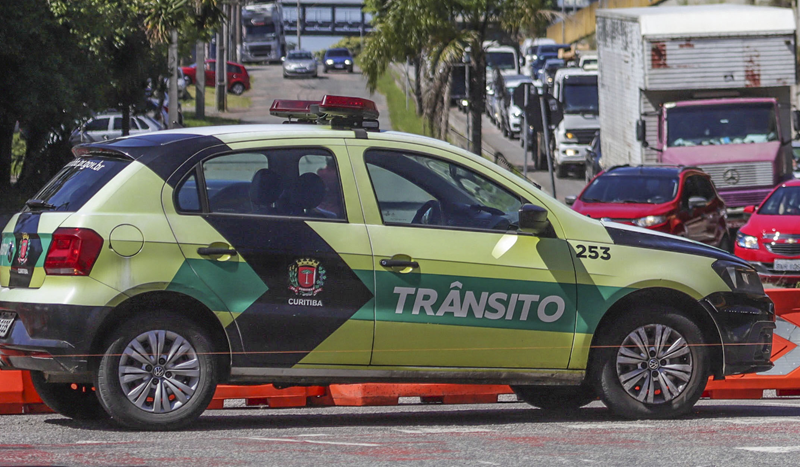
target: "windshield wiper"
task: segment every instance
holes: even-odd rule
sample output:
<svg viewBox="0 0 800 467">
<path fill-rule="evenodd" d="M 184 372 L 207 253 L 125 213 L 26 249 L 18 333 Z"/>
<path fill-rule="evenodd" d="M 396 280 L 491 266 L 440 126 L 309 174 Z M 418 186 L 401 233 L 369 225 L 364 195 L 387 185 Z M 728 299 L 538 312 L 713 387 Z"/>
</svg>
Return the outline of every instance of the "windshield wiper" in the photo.
<svg viewBox="0 0 800 467">
<path fill-rule="evenodd" d="M 44 209 L 49 210 L 54 209 L 56 206 L 39 199 L 28 199 L 25 204 L 28 208 L 44 210 Z"/>
</svg>

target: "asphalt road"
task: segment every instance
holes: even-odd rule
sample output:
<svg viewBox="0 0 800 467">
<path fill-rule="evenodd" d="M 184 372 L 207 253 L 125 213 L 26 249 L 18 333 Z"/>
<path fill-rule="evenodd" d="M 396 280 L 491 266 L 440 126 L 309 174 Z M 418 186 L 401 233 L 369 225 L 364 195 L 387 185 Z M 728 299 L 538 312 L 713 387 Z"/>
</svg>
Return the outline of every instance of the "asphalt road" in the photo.
<svg viewBox="0 0 800 467">
<path fill-rule="evenodd" d="M 295 466 L 331 466 L 366 467 L 386 465 L 431 466 L 614 465 L 724 466 L 739 465 L 797 465 L 800 452 L 800 399 L 779 399 L 755 401 L 701 401 L 692 415 L 676 421 L 625 421 L 614 418 L 599 401 L 571 416 L 549 414 L 520 403 L 502 403 L 487 405 L 405 405 L 384 407 L 275 409 L 246 408 L 206 412 L 192 428 L 180 432 L 158 433 L 124 431 L 104 422 L 78 422 L 55 415 L 0 416 L 0 465 L 78 465 Z"/>
</svg>

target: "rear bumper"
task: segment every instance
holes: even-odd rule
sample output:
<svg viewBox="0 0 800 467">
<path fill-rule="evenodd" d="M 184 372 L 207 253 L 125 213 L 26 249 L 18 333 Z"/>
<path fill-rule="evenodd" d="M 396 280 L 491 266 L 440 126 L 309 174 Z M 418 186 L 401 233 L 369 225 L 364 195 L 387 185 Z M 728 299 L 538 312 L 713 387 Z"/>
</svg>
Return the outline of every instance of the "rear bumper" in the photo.
<svg viewBox="0 0 800 467">
<path fill-rule="evenodd" d="M 765 295 L 752 295 L 729 292 L 719 292 L 706 297 L 701 302 L 716 323 L 721 340 L 724 360 L 723 376 L 767 371 L 774 367 L 770 360 L 772 349 L 772 335 L 776 326 L 775 321 L 774 305 L 770 298 Z"/>
<path fill-rule="evenodd" d="M 91 348 L 99 326 L 110 312 L 112 308 L 54 304 L 40 304 L 0 302 L 0 309 L 15 313 L 16 317 L 5 338 L 0 339 L 0 369 L 36 370 L 54 374 L 76 374 L 88 372 Z"/>
</svg>

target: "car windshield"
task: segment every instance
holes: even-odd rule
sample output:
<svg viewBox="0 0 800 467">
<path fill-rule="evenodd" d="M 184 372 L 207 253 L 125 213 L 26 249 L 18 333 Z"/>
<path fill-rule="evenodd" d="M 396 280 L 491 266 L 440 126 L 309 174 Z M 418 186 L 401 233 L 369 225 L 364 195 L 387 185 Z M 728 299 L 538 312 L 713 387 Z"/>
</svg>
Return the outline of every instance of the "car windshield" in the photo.
<svg viewBox="0 0 800 467">
<path fill-rule="evenodd" d="M 594 114 L 598 114 L 599 108 L 597 78 L 593 76 L 591 77 L 586 77 L 589 82 L 565 83 L 563 93 L 563 103 L 564 112 L 570 114 L 587 113 Z"/>
<path fill-rule="evenodd" d="M 487 52 L 487 66 L 496 69 L 516 69 L 516 59 L 514 54 L 510 52 Z"/>
<path fill-rule="evenodd" d="M 800 186 L 784 186 L 776 190 L 765 202 L 758 212 L 759 214 L 770 215 L 800 215 Z"/>
<path fill-rule="evenodd" d="M 668 140 L 668 147 L 683 147 L 687 146 L 754 143 L 761 143 L 778 140 L 776 119 L 774 105 L 770 103 L 697 106 L 674 107 L 667 110 Z"/>
<path fill-rule="evenodd" d="M 53 205 L 52 210 L 59 211 L 74 212 L 78 210 L 108 182 L 129 164 L 130 160 L 117 158 L 93 156 L 76 158 L 69 162 L 34 198 L 48 204 Z"/>
<path fill-rule="evenodd" d="M 274 36 L 276 29 L 274 24 L 270 22 L 258 25 L 246 25 L 243 29 L 243 42 L 251 42 L 264 39 L 269 37 Z"/>
<path fill-rule="evenodd" d="M 345 50 L 329 50 L 326 54 L 327 57 L 350 57 L 350 55 L 349 51 Z"/>
<path fill-rule="evenodd" d="M 664 203 L 674 199 L 677 194 L 679 183 L 677 177 L 657 176 L 631 176 L 605 175 L 597 178 L 587 187 L 581 198 L 582 202 L 595 203 L 625 203 L 658 204 Z"/>
<path fill-rule="evenodd" d="M 288 59 L 301 60 L 309 60 L 313 59 L 312 53 L 308 52 L 290 52 L 288 55 Z"/>
</svg>

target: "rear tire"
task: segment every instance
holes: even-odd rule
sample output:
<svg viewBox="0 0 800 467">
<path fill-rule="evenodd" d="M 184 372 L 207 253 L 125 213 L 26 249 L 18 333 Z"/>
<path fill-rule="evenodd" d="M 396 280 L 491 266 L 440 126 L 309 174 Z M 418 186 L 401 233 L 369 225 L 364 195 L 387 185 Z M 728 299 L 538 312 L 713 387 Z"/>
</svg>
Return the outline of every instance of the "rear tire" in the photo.
<svg viewBox="0 0 800 467">
<path fill-rule="evenodd" d="M 184 427 L 197 419 L 207 408 L 215 391 L 219 373 L 217 359 L 213 356 L 214 348 L 208 335 L 192 321 L 166 310 L 158 310 L 153 312 L 142 314 L 125 323 L 113 332 L 99 367 L 96 379 L 97 394 L 101 404 L 116 422 L 130 428 L 144 430 L 172 430 Z"/>
<path fill-rule="evenodd" d="M 588 385 L 570 387 L 538 386 L 516 386 L 512 388 L 519 399 L 533 406 L 549 412 L 562 412 L 567 413 L 575 411 L 597 399 L 597 396 L 592 388 Z"/>
<path fill-rule="evenodd" d="M 245 90 L 245 86 L 241 83 L 235 83 L 231 86 L 230 90 L 233 94 L 238 96 L 239 95 L 243 94 Z"/>
<path fill-rule="evenodd" d="M 77 383 L 47 383 L 42 372 L 31 371 L 30 374 L 33 385 L 42 401 L 50 408 L 61 415 L 78 420 L 102 420 L 110 418 L 108 413 L 104 410 L 97 397 L 93 385 Z"/>
<path fill-rule="evenodd" d="M 709 355 L 701 330 L 694 322 L 674 308 L 658 305 L 634 309 L 603 330 L 591 361 L 595 390 L 610 409 L 617 415 L 631 419 L 663 419 L 679 417 L 689 412 L 703 393 L 710 372 Z"/>
</svg>

